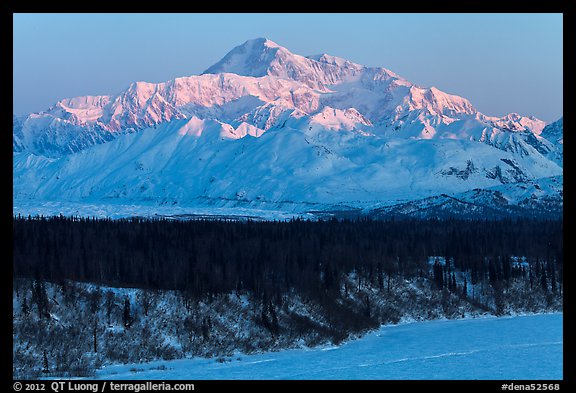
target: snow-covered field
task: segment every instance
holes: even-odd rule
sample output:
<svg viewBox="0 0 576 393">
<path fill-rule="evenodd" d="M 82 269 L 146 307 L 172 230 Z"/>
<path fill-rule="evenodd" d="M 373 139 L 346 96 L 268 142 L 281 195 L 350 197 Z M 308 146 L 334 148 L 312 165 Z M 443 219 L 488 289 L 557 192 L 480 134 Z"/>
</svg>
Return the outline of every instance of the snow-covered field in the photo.
<svg viewBox="0 0 576 393">
<path fill-rule="evenodd" d="M 97 372 L 96 378 L 105 379 L 346 379 L 398 379 L 403 380 L 426 379 L 562 379 L 563 353 L 562 313 L 548 314 L 410 323 L 384 327 L 362 338 L 338 346 L 304 350 L 291 350 L 255 355 L 238 355 L 225 359 L 189 359 L 114 366 L 107 367 Z"/>
</svg>

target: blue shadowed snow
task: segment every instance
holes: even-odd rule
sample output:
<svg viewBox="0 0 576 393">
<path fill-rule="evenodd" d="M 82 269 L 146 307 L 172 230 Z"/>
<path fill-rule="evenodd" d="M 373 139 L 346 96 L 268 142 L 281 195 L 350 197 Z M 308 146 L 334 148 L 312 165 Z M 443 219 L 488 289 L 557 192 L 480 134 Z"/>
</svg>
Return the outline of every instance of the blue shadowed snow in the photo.
<svg viewBox="0 0 576 393">
<path fill-rule="evenodd" d="M 313 349 L 288 350 L 256 355 L 236 355 L 223 364 L 213 359 L 188 359 L 116 366 L 110 366 L 97 372 L 97 378 L 106 379 L 355 379 L 562 379 L 563 358 L 562 353 L 562 313 L 540 315 L 423 322 L 384 327 L 375 332 L 337 347 L 325 347 Z"/>
</svg>

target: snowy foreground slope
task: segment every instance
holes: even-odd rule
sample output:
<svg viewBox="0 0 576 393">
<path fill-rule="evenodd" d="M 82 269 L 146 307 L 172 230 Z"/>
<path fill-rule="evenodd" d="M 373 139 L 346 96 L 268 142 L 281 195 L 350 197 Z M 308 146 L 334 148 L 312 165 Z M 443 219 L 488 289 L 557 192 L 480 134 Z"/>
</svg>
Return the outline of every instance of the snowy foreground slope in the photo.
<svg viewBox="0 0 576 393">
<path fill-rule="evenodd" d="M 15 279 L 13 287 L 13 374 L 15 379 L 76 377 L 165 379 L 270 378 L 304 379 L 341 378 L 419 379 L 436 378 L 508 378 L 513 379 L 561 378 L 561 314 L 526 317 L 508 317 L 512 315 L 558 312 L 562 311 L 562 292 L 543 290 L 539 278 L 516 277 L 503 288 L 500 281 L 493 286 L 485 279 L 475 282 L 471 274 L 457 271 L 454 278 L 457 290 L 439 290 L 432 278 L 434 272 L 447 262 L 441 257 L 429 257 L 430 276 L 406 278 L 394 275 L 388 277 L 381 288 L 361 280 L 359 274 L 346 275 L 340 295 L 319 301 L 298 292 L 282 297 L 282 306 L 275 306 L 278 326 L 277 331 L 264 321 L 270 319 L 260 295 L 235 292 L 192 299 L 182 292 L 108 287 L 65 280 L 58 284 L 28 279 Z M 380 326 L 419 321 L 418 323 L 385 328 L 369 333 Z M 513 266 L 527 268 L 528 262 L 517 257 Z M 462 318 L 481 318 L 468 321 L 448 321 Z M 37 306 L 44 298 L 44 312 Z M 372 319 L 365 317 L 368 304 Z M 127 304 L 130 323 L 126 328 Z M 509 316 L 484 319 L 492 315 Z M 465 286 L 466 296 L 460 292 Z"/>
<path fill-rule="evenodd" d="M 543 209 L 555 216 L 562 210 L 563 120 L 547 125 L 537 118 L 511 114 L 498 119 L 478 112 L 468 100 L 431 88 L 417 86 L 385 68 L 366 67 L 331 55 L 299 56 L 267 39 L 253 39 L 237 47 L 203 74 L 180 78 L 163 83 L 135 82 L 118 95 L 77 97 L 60 101 L 46 111 L 13 118 L 13 161 L 15 213 L 34 214 L 48 206 L 75 204 L 79 214 L 89 214 L 90 206 L 131 206 L 153 215 L 160 207 L 170 214 L 195 214 L 197 209 L 232 209 L 229 214 L 238 214 L 238 209 L 260 212 L 256 216 L 308 215 L 316 212 L 353 211 L 383 215 L 382 206 L 399 206 L 386 212 L 399 212 L 405 203 L 422 200 L 424 210 L 433 216 L 438 212 L 426 208 L 429 198 L 444 194 L 466 200 L 465 215 L 488 209 L 505 214 L 529 214 Z M 502 198 L 488 190 L 483 200 L 459 194 L 505 186 Z M 441 203 L 440 211 L 450 209 L 450 203 Z M 547 186 L 555 179 L 555 187 Z"/>
<path fill-rule="evenodd" d="M 562 313 L 494 318 L 490 317 L 450 321 L 434 321 L 386 326 L 360 339 L 337 346 L 329 346 L 305 350 L 287 350 L 271 353 L 252 355 L 239 354 L 220 361 L 213 359 L 188 359 L 113 366 L 106 367 L 96 373 L 97 379 L 188 379 L 192 380 L 213 379 L 363 379 L 396 380 L 467 379 L 537 380 L 542 379 L 562 379 L 563 357 Z"/>
</svg>

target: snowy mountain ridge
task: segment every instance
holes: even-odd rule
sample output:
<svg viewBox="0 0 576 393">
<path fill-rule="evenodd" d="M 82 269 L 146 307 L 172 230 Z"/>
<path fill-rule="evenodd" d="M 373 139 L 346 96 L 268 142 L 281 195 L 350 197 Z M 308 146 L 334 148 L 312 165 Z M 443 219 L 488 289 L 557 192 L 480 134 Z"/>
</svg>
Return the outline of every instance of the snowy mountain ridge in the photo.
<svg viewBox="0 0 576 393">
<path fill-rule="evenodd" d="M 370 68 L 328 55 L 315 56 L 308 58 L 293 54 L 269 40 L 256 39 L 248 41 L 234 49 L 202 75 L 179 78 L 163 83 L 135 82 L 117 96 L 88 96 L 61 100 L 46 111 L 30 115 L 20 124 L 15 124 L 21 147 L 43 155 L 58 155 L 76 151 L 95 143 L 105 142 L 124 132 L 131 132 L 169 121 L 198 115 L 231 123 L 267 104 L 299 110 L 311 116 L 327 106 L 343 110 L 354 108 L 365 115 L 381 131 L 387 131 L 390 127 L 407 129 L 400 136 L 430 139 L 443 127 L 459 121 L 473 122 L 463 127 L 465 134 L 441 133 L 440 137 L 455 138 L 467 137 L 476 138 L 476 134 L 528 130 L 538 136 L 546 123 L 534 118 L 511 114 L 502 118 L 489 117 L 481 114 L 464 98 L 444 93 L 434 87 L 427 89 L 416 86 L 385 68 Z M 267 121 L 268 129 L 274 121 Z M 71 140 L 65 138 L 67 132 Z"/>
<path fill-rule="evenodd" d="M 13 118 L 14 198 L 46 200 L 119 200 L 189 205 L 199 197 L 231 199 L 245 202 L 280 201 L 362 205 L 387 201 L 404 201 L 432 196 L 562 175 L 562 120 L 549 126 L 536 118 L 512 114 L 499 118 L 481 114 L 466 99 L 431 88 L 417 86 L 385 68 L 366 67 L 331 55 L 299 56 L 265 38 L 245 41 L 200 75 L 179 78 L 163 83 L 135 82 L 116 96 L 88 96 L 62 100 L 44 112 Z"/>
</svg>

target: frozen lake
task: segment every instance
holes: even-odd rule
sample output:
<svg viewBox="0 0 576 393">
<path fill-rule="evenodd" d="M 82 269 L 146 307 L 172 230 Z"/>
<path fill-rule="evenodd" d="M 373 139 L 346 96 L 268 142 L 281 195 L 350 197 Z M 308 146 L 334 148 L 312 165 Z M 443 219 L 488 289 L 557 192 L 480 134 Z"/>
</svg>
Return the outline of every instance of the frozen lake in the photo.
<svg viewBox="0 0 576 393">
<path fill-rule="evenodd" d="M 351 341 L 337 347 L 323 347 L 312 349 L 288 350 L 255 355 L 237 354 L 230 362 L 220 363 L 213 359 L 188 359 L 116 366 L 110 366 L 99 371 L 95 377 L 102 379 L 327 379 L 502 379 L 510 380 L 525 379 L 561 379 L 563 362 L 562 349 L 562 313 L 497 318 L 493 317 L 463 320 L 423 322 L 384 327 L 357 340 Z"/>
</svg>

